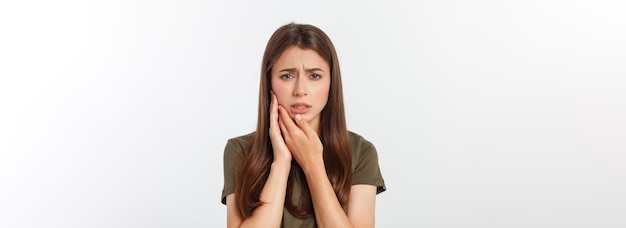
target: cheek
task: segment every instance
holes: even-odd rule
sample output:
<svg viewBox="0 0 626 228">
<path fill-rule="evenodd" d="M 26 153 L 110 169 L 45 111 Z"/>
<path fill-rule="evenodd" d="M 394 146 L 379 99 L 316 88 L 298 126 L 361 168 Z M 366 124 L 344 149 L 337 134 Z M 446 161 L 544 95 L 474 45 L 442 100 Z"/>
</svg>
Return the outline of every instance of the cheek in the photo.
<svg viewBox="0 0 626 228">
<path fill-rule="evenodd" d="M 286 86 L 279 83 L 272 83 L 272 87 L 271 88 L 274 93 L 276 96 L 279 104 L 281 104 L 285 101 L 289 94 L 289 91 L 287 87 Z"/>
<path fill-rule="evenodd" d="M 328 99 L 330 90 L 330 82 L 328 82 L 328 83 L 320 87 L 319 93 L 324 94 L 325 94 L 325 103 Z"/>
</svg>

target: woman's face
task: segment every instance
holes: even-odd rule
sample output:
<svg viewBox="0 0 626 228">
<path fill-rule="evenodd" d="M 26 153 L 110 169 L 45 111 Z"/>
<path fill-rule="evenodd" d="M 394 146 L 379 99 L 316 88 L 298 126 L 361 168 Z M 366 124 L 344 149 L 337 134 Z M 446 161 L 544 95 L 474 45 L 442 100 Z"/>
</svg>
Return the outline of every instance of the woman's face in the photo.
<svg viewBox="0 0 626 228">
<path fill-rule="evenodd" d="M 271 77 L 271 86 L 273 91 L 277 97 L 278 103 L 286 109 L 293 120 L 298 113 L 312 125 L 314 129 L 318 129 L 320 114 L 327 102 L 329 93 L 331 79 L 329 64 L 319 55 L 314 50 L 301 48 L 296 46 L 286 48 L 272 68 Z"/>
</svg>

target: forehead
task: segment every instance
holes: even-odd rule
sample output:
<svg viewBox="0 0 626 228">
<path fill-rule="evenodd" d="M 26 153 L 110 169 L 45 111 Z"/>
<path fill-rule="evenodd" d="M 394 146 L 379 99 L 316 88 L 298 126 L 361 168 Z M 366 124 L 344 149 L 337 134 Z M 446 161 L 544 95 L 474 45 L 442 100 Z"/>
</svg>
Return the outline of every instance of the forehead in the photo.
<svg viewBox="0 0 626 228">
<path fill-rule="evenodd" d="M 292 46 L 285 49 L 275 63 L 273 69 L 275 70 L 279 70 L 283 68 L 298 68 L 302 67 L 307 68 L 319 68 L 323 69 L 328 70 L 329 64 L 315 51 L 311 49 L 304 49 L 296 46 Z"/>
</svg>

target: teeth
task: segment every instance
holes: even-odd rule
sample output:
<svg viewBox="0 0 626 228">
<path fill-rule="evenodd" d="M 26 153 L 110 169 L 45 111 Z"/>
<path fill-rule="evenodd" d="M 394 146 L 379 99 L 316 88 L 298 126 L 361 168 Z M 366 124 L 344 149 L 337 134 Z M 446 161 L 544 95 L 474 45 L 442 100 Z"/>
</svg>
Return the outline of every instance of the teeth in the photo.
<svg viewBox="0 0 626 228">
<path fill-rule="evenodd" d="M 299 109 L 304 109 L 307 107 L 305 106 L 294 106 L 294 108 Z"/>
</svg>

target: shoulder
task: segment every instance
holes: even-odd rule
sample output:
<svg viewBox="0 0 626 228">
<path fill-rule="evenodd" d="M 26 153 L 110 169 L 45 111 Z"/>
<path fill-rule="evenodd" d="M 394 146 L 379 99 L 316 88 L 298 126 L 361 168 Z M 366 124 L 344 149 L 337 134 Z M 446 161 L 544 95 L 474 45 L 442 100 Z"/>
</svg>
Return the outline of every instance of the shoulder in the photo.
<svg viewBox="0 0 626 228">
<path fill-rule="evenodd" d="M 357 168 L 360 164 L 369 163 L 373 161 L 377 161 L 378 154 L 376 149 L 374 145 L 368 140 L 359 134 L 349 131 L 348 132 L 350 140 L 351 154 L 353 162 L 353 168 Z"/>
<path fill-rule="evenodd" d="M 364 184 L 377 186 L 377 194 L 386 190 L 385 184 L 381 174 L 378 162 L 378 155 L 375 146 L 369 141 L 359 134 L 349 131 L 352 159 L 352 185 Z"/>
<path fill-rule="evenodd" d="M 241 145 L 245 146 L 252 138 L 254 136 L 255 132 L 252 132 L 247 134 L 235 137 L 228 139 L 228 144 L 234 144 Z"/>
<path fill-rule="evenodd" d="M 359 134 L 351 131 L 347 131 L 349 136 L 351 149 L 353 154 L 355 153 L 359 154 L 364 152 L 374 150 L 375 153 L 375 150 L 374 145 L 369 141 Z"/>
<path fill-rule="evenodd" d="M 224 154 L 225 158 L 228 157 L 233 157 L 231 158 L 237 157 L 241 154 L 243 153 L 244 149 L 253 137 L 255 132 L 254 132 L 228 139 L 225 147 Z"/>
</svg>

